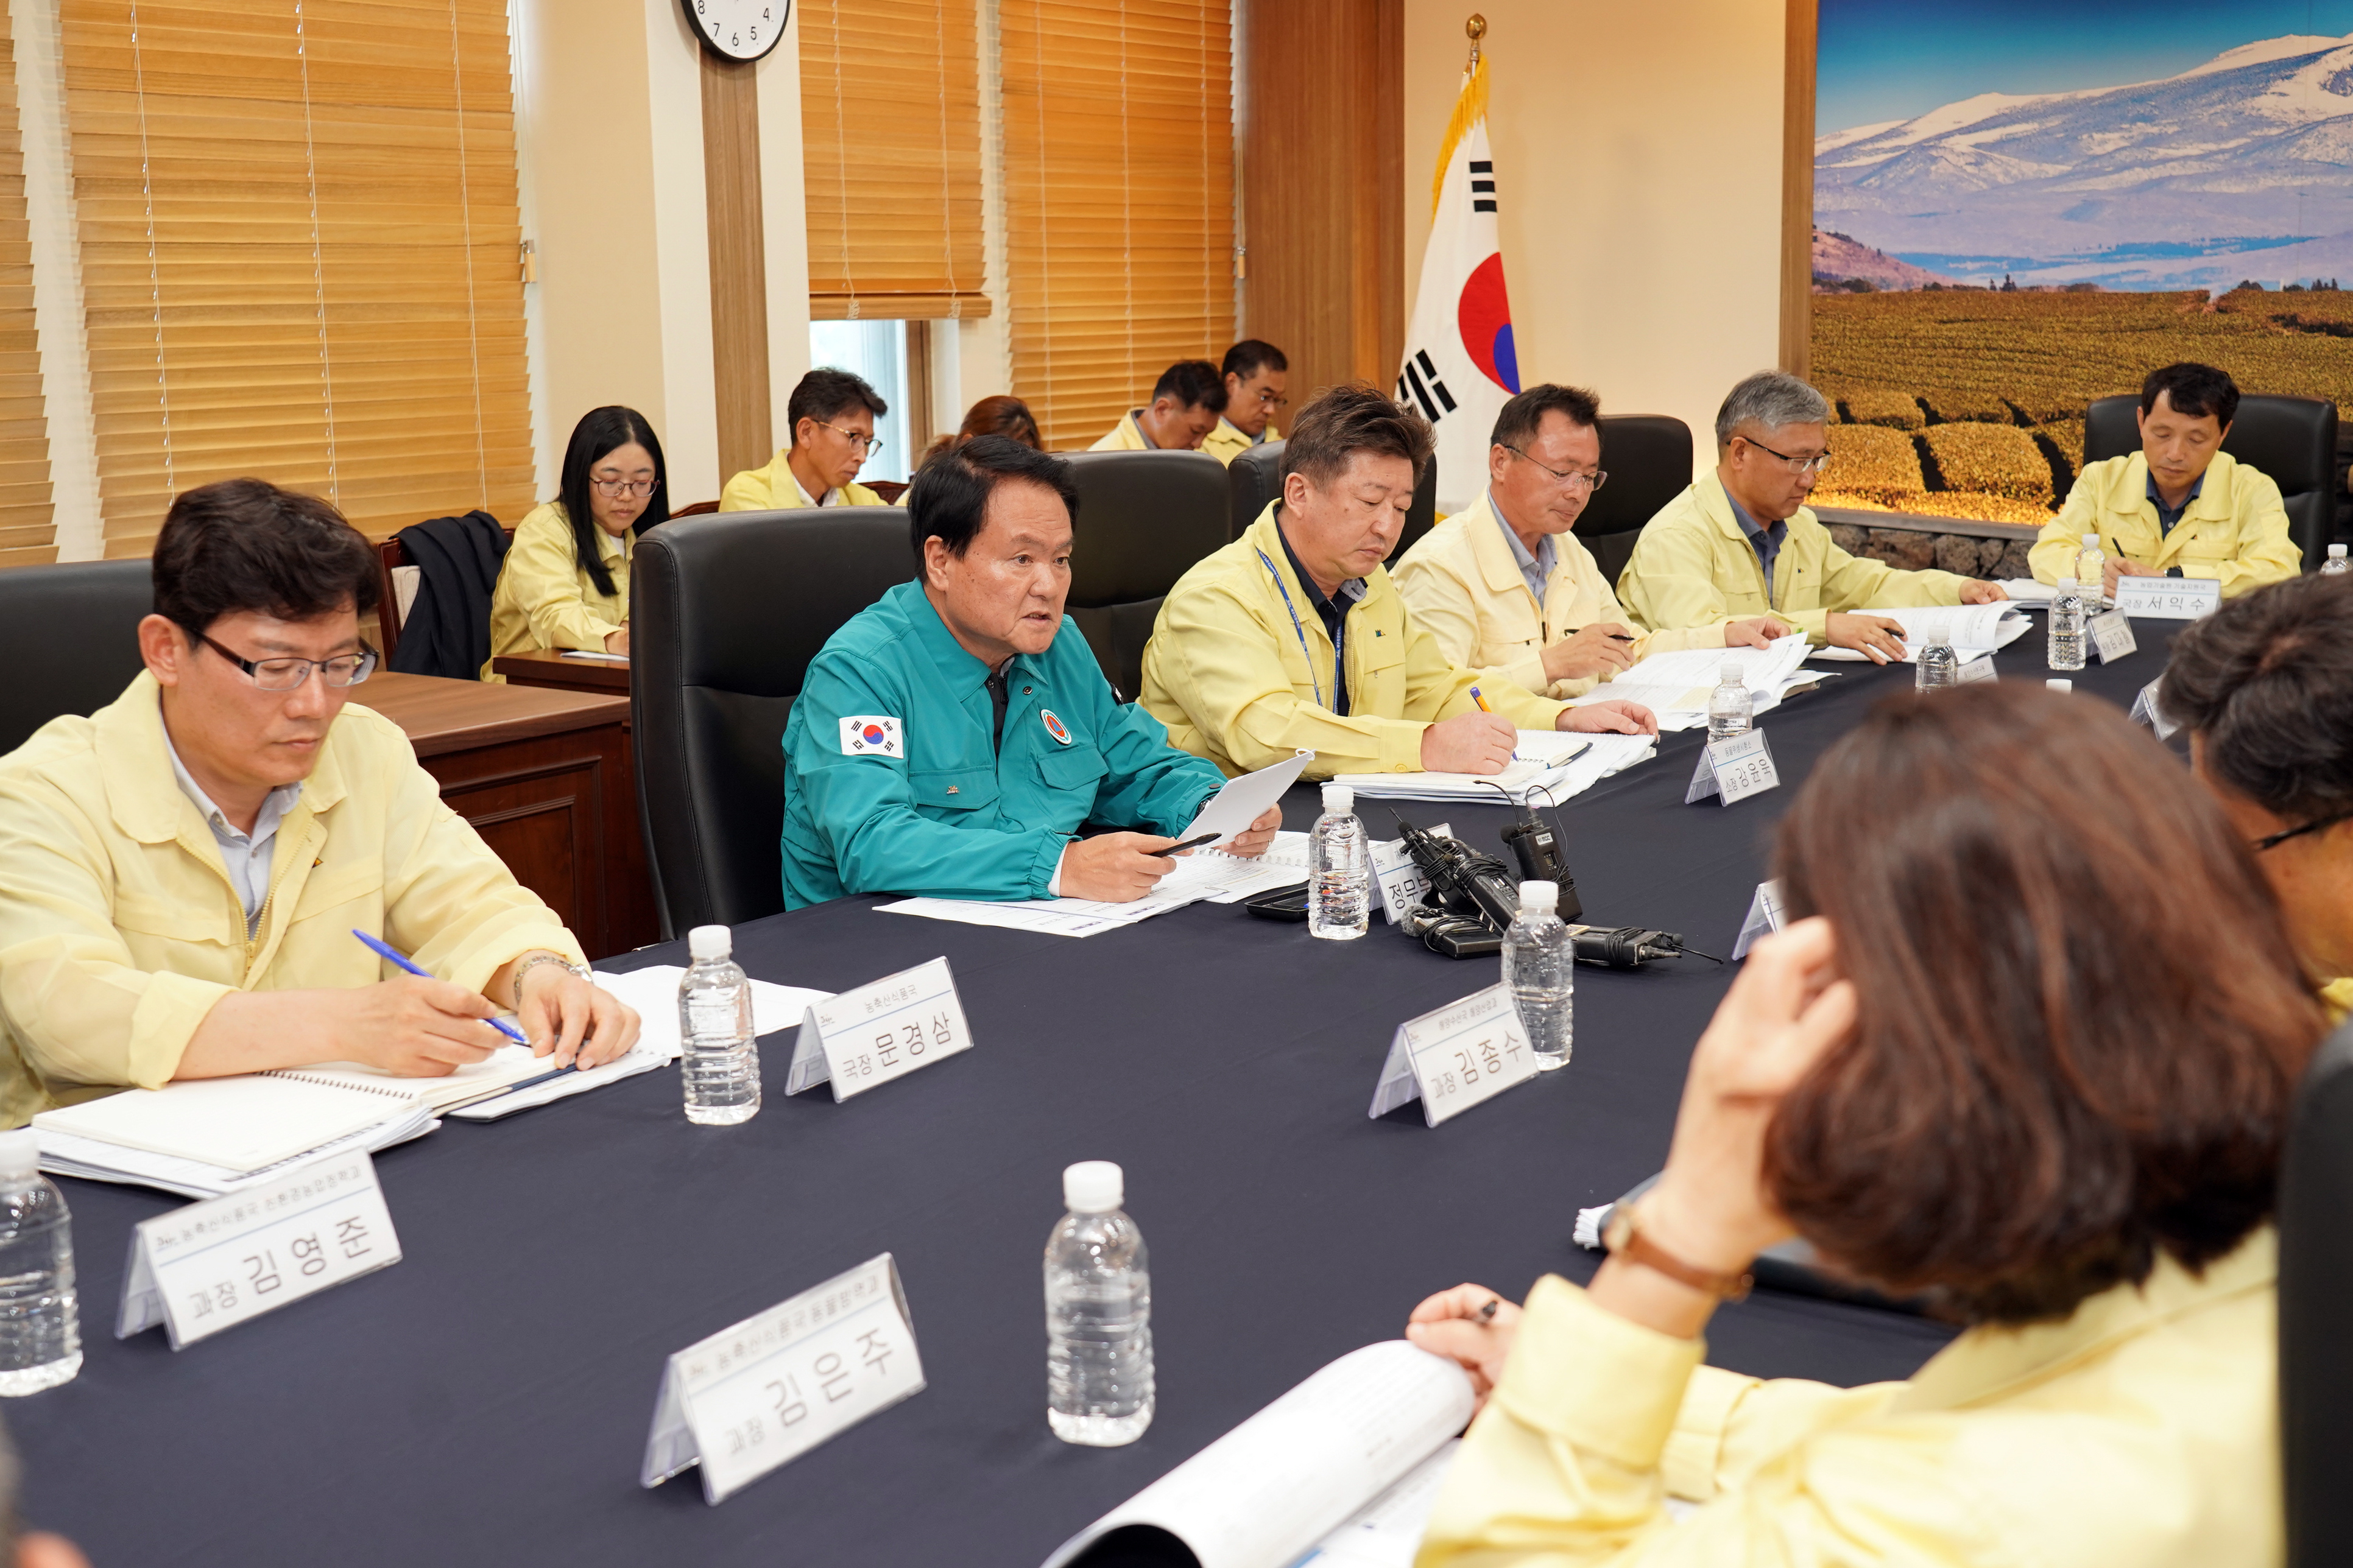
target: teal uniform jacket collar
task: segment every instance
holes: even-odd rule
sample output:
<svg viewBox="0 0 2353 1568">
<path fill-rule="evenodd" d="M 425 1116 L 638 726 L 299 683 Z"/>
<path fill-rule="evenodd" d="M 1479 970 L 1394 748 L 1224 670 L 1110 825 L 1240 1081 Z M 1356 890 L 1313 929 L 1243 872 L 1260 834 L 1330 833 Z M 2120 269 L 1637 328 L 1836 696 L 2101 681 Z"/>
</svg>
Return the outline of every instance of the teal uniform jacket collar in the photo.
<svg viewBox="0 0 2353 1568">
<path fill-rule="evenodd" d="M 1018 655 L 1008 667 L 1008 707 L 1001 745 L 993 746 L 987 667 L 955 642 L 917 582 L 898 585 L 838 631 L 812 663 L 784 734 L 783 893 L 788 909 L 866 891 L 994 900 L 1044 897 L 1070 837 L 1087 822 L 1164 835 L 1176 834 L 1224 781 L 1215 765 L 1168 745 L 1165 727 L 1141 706 L 1119 704 L 1077 625 L 1066 617 L 1052 644 L 1039 655 Z"/>
</svg>

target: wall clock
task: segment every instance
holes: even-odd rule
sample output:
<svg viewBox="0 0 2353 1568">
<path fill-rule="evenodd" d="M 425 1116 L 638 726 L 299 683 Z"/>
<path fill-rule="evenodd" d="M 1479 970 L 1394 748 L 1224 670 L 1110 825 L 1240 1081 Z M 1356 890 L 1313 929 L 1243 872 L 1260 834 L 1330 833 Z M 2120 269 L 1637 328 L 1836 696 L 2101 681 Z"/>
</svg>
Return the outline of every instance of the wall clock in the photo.
<svg viewBox="0 0 2353 1568">
<path fill-rule="evenodd" d="M 705 47 L 721 58 L 736 61 L 754 61 L 765 56 L 782 39 L 790 12 L 790 0 L 681 0 L 689 23 Z"/>
</svg>

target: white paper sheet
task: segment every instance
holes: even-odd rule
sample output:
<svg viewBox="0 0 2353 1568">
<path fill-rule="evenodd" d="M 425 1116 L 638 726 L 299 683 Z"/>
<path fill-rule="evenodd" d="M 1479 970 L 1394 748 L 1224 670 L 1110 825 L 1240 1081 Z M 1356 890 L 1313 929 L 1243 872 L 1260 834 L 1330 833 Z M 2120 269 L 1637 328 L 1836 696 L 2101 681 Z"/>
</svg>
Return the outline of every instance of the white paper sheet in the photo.
<svg viewBox="0 0 2353 1568">
<path fill-rule="evenodd" d="M 1989 604 L 1971 605 L 1905 606 L 1864 609 L 1860 613 L 1895 620 L 1902 626 L 1906 653 L 1902 662 L 1915 662 L 1916 651 L 1930 630 L 1942 628 L 1961 664 L 2011 643 L 2030 630 L 2032 622 L 2013 602 L 1997 601 Z M 1871 663 L 1870 655 L 1857 649 L 1828 647 L 1814 649 L 1810 657 L 1821 660 Z"/>
<path fill-rule="evenodd" d="M 1304 765 L 1314 758 L 1314 752 L 1301 750 L 1293 757 L 1257 771 L 1229 779 L 1202 807 L 1192 823 L 1176 837 L 1182 843 L 1213 832 L 1220 835 L 1218 844 L 1204 847 L 1217 847 L 1250 826 L 1268 808 L 1275 805 L 1298 777 Z"/>
<path fill-rule="evenodd" d="M 1767 647 L 1701 648 L 1653 654 L 1570 702 L 1573 707 L 1616 700 L 1638 702 L 1654 711 L 1662 733 L 1704 727 L 1709 699 L 1726 662 L 1739 664 L 1756 714 L 1774 709 L 1808 655 L 1807 640 L 1799 635 L 1775 638 Z"/>
<path fill-rule="evenodd" d="M 1303 879 L 1305 834 L 1278 834 L 1276 841 L 1295 840 L 1299 858 L 1296 867 L 1272 858 L 1241 859 L 1209 847 L 1172 857 L 1173 868 L 1150 894 L 1133 901 L 1114 902 L 1063 897 L 1026 900 L 989 901 L 917 897 L 875 906 L 881 911 L 990 927 L 1082 938 L 1122 928 L 1196 902 L 1228 903 Z"/>
<path fill-rule="evenodd" d="M 1411 1568 L 1440 1487 L 1460 1445 L 1459 1440 L 1451 1440 L 1323 1540 L 1291 1568 Z"/>
<path fill-rule="evenodd" d="M 1567 773 L 1603 737 L 1587 734 L 1521 730 L 1514 743 L 1514 760 L 1495 774 L 1482 775 L 1446 772 L 1430 772 L 1338 774 L 1331 782 L 1349 786 L 1359 797 L 1375 800 L 1482 801 L 1488 804 L 1504 804 L 1506 793 L 1517 802 L 1532 788 L 1549 785 L 1556 795 Z"/>
</svg>

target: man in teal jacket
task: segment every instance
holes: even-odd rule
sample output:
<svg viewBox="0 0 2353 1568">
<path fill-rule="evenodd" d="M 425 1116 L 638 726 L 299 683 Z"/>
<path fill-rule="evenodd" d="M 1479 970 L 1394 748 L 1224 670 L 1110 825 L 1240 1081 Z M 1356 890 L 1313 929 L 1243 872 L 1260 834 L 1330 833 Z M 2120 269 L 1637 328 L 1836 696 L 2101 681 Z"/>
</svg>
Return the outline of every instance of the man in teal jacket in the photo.
<svg viewBox="0 0 2353 1568">
<path fill-rule="evenodd" d="M 922 573 L 847 623 L 813 661 L 786 730 L 782 889 L 789 909 L 859 892 L 888 891 L 981 900 L 1067 897 L 1128 902 L 1148 892 L 1174 861 L 1148 853 L 1168 844 L 1225 781 L 1217 766 L 1168 745 L 1165 727 L 1141 706 L 1119 704 L 1080 631 L 1064 620 L 1076 493 L 1068 463 L 1002 437 L 984 436 L 934 459 L 920 473 L 907 499 Z M 1224 848 L 1254 857 L 1271 842 L 1281 815 L 1271 809 Z M 1073 840 L 1075 830 L 1089 822 L 1134 829 Z"/>
</svg>

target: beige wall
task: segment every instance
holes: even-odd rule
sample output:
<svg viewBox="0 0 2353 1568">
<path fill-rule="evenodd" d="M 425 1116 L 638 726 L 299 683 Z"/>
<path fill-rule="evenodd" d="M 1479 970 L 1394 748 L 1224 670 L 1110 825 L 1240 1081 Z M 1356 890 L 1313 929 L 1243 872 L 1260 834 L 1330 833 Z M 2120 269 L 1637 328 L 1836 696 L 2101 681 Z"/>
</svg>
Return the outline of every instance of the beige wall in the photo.
<svg viewBox="0 0 2353 1568">
<path fill-rule="evenodd" d="M 1713 463 L 1713 414 L 1734 381 L 1777 362 L 1784 0 L 1478 0 L 1489 26 L 1490 130 L 1499 188 L 1502 244 L 1523 386 L 1549 379 L 1594 386 L 1611 413 L 1672 413 L 1693 426 L 1698 463 Z M 1467 50 L 1462 25 L 1472 5 L 1407 0 L 1405 93 L 1408 300 L 1418 281 L 1430 216 L 1430 181 Z"/>
</svg>

